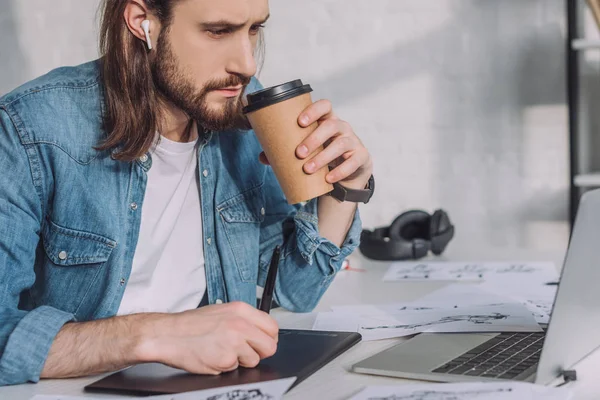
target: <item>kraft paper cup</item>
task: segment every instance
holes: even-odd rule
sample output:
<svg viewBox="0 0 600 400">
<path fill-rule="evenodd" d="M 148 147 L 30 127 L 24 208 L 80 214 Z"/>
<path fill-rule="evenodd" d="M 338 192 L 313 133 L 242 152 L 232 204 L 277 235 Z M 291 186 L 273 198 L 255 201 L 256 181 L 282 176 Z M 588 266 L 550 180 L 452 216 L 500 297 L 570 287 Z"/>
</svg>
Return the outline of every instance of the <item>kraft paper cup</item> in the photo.
<svg viewBox="0 0 600 400">
<path fill-rule="evenodd" d="M 303 85 L 300 79 L 247 95 L 248 105 L 244 108 L 244 112 L 255 132 L 289 204 L 294 204 L 312 199 L 333 191 L 333 186 L 326 182 L 326 176 L 329 171 L 327 166 L 312 174 L 306 174 L 303 169 L 303 165 L 323 148 L 322 147 L 305 159 L 299 159 L 296 155 L 296 149 L 308 135 L 312 133 L 317 127 L 317 122 L 306 128 L 301 127 L 298 123 L 298 118 L 302 111 L 312 103 L 310 85 Z"/>
</svg>

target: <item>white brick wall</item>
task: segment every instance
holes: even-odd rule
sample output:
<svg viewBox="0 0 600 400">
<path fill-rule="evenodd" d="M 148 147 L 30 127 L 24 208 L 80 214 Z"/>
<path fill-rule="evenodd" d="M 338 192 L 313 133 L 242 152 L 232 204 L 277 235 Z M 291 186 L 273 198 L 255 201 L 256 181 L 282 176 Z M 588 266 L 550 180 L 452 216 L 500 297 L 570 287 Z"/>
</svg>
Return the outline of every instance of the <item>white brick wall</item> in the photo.
<svg viewBox="0 0 600 400">
<path fill-rule="evenodd" d="M 567 224 L 568 155 L 564 79 L 564 1 L 556 0 L 271 0 L 272 20 L 268 23 L 266 61 L 261 77 L 265 86 L 300 77 L 315 87 L 315 98 L 331 98 L 339 115 L 350 122 L 374 155 L 378 190 L 372 204 L 361 208 L 366 227 L 388 224 L 399 213 L 409 208 L 447 208 L 456 225 L 460 242 L 552 249 L 566 245 Z M 95 0 L 0 0 L 0 93 L 55 66 L 82 62 L 96 56 Z"/>
</svg>

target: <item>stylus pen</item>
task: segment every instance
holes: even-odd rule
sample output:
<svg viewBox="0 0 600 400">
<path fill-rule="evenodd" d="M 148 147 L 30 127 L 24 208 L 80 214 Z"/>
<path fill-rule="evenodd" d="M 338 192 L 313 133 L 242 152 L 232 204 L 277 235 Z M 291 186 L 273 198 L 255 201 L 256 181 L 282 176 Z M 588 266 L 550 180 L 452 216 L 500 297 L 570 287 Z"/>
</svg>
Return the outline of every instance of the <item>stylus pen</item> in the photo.
<svg viewBox="0 0 600 400">
<path fill-rule="evenodd" d="M 271 259 L 266 281 L 259 307 L 260 310 L 269 313 L 271 308 L 273 293 L 274 292 L 277 273 L 280 255 L 280 248 L 278 244 L 275 248 Z"/>
</svg>

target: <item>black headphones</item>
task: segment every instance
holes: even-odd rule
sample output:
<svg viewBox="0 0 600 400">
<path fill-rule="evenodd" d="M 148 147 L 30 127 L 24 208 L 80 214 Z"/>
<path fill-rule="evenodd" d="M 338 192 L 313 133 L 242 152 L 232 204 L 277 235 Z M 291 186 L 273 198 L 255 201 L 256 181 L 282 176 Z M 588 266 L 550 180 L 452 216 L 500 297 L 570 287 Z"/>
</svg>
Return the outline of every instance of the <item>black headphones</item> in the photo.
<svg viewBox="0 0 600 400">
<path fill-rule="evenodd" d="M 433 215 L 421 210 L 414 210 L 405 212 L 396 218 L 389 227 L 378 228 L 373 231 L 363 230 L 361 236 L 360 250 L 364 256 L 371 259 L 384 261 L 418 259 L 426 256 L 430 250 L 434 255 L 441 255 L 454 235 L 454 228 L 446 212 L 440 209 L 435 211 Z"/>
</svg>

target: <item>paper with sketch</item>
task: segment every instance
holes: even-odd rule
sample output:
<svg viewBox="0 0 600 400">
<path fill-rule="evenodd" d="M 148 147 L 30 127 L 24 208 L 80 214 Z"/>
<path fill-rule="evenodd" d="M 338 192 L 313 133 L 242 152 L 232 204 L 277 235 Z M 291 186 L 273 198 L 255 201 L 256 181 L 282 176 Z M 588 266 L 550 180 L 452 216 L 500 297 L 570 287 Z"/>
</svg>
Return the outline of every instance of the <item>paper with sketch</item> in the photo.
<svg viewBox="0 0 600 400">
<path fill-rule="evenodd" d="M 506 303 L 521 304 L 531 312 L 538 323 L 543 324 L 548 323 L 553 304 L 557 286 L 553 285 L 539 284 L 532 282 L 508 282 L 503 279 L 473 284 L 455 284 L 449 285 L 419 299 L 415 303 L 422 307 L 433 304 L 439 303 L 458 307 L 466 305 L 477 305 L 482 306 L 502 301 Z"/>
<path fill-rule="evenodd" d="M 335 306 L 331 307 L 334 312 L 354 313 L 366 315 L 377 313 L 393 313 L 401 311 L 419 311 L 447 309 L 475 306 L 490 306 L 506 304 L 519 304 L 520 302 L 505 296 L 489 292 L 480 288 L 479 285 L 468 283 L 463 284 L 451 284 L 428 294 L 412 302 L 380 304 L 370 305 L 357 305 Z"/>
<path fill-rule="evenodd" d="M 459 283 L 448 285 L 410 303 L 367 304 L 348 306 L 334 306 L 330 308 L 335 312 L 362 314 L 386 313 L 402 311 L 434 310 L 444 308 L 456 308 L 470 306 L 481 306 L 503 304 L 520 304 L 528 309 L 539 324 L 548 324 L 556 290 L 556 286 L 522 285 L 514 283 L 510 285 L 490 285 L 485 282 L 480 284 L 468 283 Z"/>
<path fill-rule="evenodd" d="M 408 303 L 396 303 L 365 305 L 333 306 L 332 311 L 340 313 L 351 313 L 365 315 L 370 315 L 384 313 L 395 313 L 401 311 L 417 311 L 436 310 L 453 308 L 457 309 L 462 307 L 477 306 L 481 307 L 505 304 L 520 305 L 525 307 L 531 312 L 538 323 L 547 323 L 552 308 L 553 296 L 546 298 L 536 297 L 535 291 L 531 296 L 532 300 L 513 295 L 502 295 L 488 291 L 482 284 L 466 283 L 457 283 L 446 286 L 416 300 Z M 556 287 L 544 286 L 552 292 Z"/>
<path fill-rule="evenodd" d="M 558 279 L 558 275 L 553 263 L 543 262 L 530 262 L 526 263 L 516 262 L 481 262 L 477 263 L 457 262 L 396 262 L 391 265 L 384 277 L 384 281 L 482 281 L 497 279 L 516 279 L 544 283 Z"/>
<path fill-rule="evenodd" d="M 493 280 L 481 282 L 477 286 L 483 290 L 510 298 L 526 306 L 536 317 L 539 323 L 548 323 L 557 290 L 557 285 L 549 285 L 545 282 L 528 280 L 522 280 L 497 278 Z M 553 281 L 558 281 L 558 275 Z"/>
<path fill-rule="evenodd" d="M 435 280 L 470 281 L 478 283 L 480 289 L 506 297 L 527 307 L 534 315 L 538 323 L 548 323 L 554 300 L 557 286 L 547 284 L 559 281 L 559 275 L 555 268 L 553 263 L 540 262 L 532 263 L 468 263 L 438 262 L 426 263 L 402 262 L 392 264 L 384 277 L 384 281 L 412 281 Z"/>
<path fill-rule="evenodd" d="M 258 400 L 280 400 L 295 381 L 296 377 L 284 379 L 233 386 L 202 390 L 177 394 L 152 396 L 144 397 L 144 399 L 159 400 Z M 30 400 L 85 400 L 98 399 L 95 397 L 69 396 L 47 395 L 37 395 Z M 121 397 L 111 397 L 111 399 L 131 399 L 131 397 L 119 396 Z"/>
<path fill-rule="evenodd" d="M 541 330 L 530 311 L 518 304 L 499 304 L 486 306 L 471 306 L 456 308 L 421 310 L 403 310 L 392 312 L 357 313 L 339 312 L 319 313 L 313 326 L 313 330 L 352 331 L 360 333 L 365 341 L 405 336 L 423 332 L 442 332 L 447 333 L 454 332 L 537 332 Z"/>
<path fill-rule="evenodd" d="M 492 400 L 519 400 L 523 399 L 534 400 L 568 400 L 572 398 L 572 390 L 568 388 L 557 388 L 517 382 L 506 382 L 494 383 L 461 383 L 443 384 L 439 383 L 423 384 L 415 384 L 392 386 L 371 386 L 366 388 L 349 400 L 475 400 L 479 399 Z"/>
</svg>

